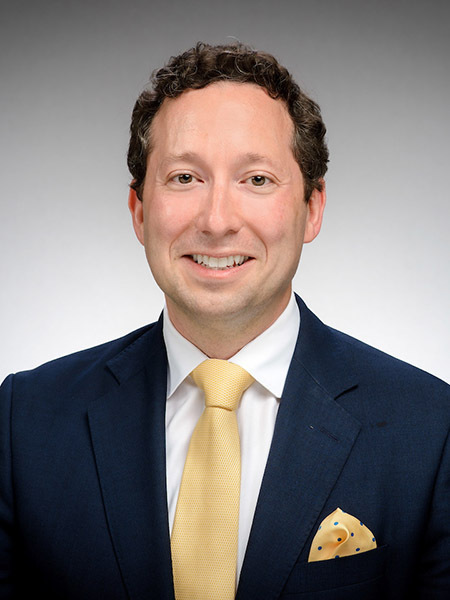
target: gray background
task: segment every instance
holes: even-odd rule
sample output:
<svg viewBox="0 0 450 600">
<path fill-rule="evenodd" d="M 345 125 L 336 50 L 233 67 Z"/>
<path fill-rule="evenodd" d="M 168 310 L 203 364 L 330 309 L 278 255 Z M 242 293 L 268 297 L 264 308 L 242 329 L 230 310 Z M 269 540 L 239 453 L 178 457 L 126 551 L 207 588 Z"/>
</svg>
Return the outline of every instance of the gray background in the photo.
<svg viewBox="0 0 450 600">
<path fill-rule="evenodd" d="M 234 37 L 276 55 L 321 105 L 328 132 L 331 161 L 327 178 L 328 204 L 322 234 L 305 249 L 294 287 L 325 322 L 450 381 L 449 346 L 449 197 L 447 176 L 449 160 L 449 2 L 440 1 L 238 1 L 234 0 L 95 2 L 15 0 L 1 3 L 0 28 L 1 251 L 0 379 L 9 372 L 30 368 L 52 358 L 117 337 L 158 317 L 163 299 L 152 279 L 141 247 L 135 239 L 126 205 L 129 179 L 125 160 L 131 108 L 153 69 L 197 41 L 226 42 Z"/>
</svg>

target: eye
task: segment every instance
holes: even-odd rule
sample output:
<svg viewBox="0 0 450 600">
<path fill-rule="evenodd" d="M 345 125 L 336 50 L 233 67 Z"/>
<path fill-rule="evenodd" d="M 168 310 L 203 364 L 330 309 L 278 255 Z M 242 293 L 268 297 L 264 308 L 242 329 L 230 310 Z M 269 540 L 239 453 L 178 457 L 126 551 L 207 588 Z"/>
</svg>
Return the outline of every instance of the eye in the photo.
<svg viewBox="0 0 450 600">
<path fill-rule="evenodd" d="M 193 179 L 193 177 L 191 174 L 187 173 L 183 173 L 175 176 L 174 179 L 175 180 L 180 183 L 183 184 L 187 184 L 192 183 Z"/>
<path fill-rule="evenodd" d="M 265 185 L 267 183 L 271 181 L 268 177 L 261 175 L 255 175 L 250 178 L 250 180 L 253 186 L 261 187 Z"/>
</svg>

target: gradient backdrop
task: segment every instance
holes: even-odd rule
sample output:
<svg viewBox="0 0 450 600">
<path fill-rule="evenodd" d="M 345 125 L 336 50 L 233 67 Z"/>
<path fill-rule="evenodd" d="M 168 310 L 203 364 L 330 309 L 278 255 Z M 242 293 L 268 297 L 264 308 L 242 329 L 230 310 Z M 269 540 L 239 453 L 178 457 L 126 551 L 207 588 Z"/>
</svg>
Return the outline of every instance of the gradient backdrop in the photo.
<svg viewBox="0 0 450 600">
<path fill-rule="evenodd" d="M 305 249 L 294 287 L 324 322 L 450 381 L 449 184 L 450 42 L 449 31 L 450 3 L 444 1 L 258 0 L 138 1 L 2 0 L 0 20 L 1 265 L 0 378 L 10 372 L 31 368 L 50 359 L 115 338 L 158 317 L 164 299 L 152 280 L 142 248 L 135 239 L 127 209 L 126 149 L 131 108 L 153 69 L 199 40 L 217 43 L 235 38 L 275 54 L 320 104 L 327 125 L 331 160 L 327 179 L 328 205 L 322 234 Z"/>
</svg>

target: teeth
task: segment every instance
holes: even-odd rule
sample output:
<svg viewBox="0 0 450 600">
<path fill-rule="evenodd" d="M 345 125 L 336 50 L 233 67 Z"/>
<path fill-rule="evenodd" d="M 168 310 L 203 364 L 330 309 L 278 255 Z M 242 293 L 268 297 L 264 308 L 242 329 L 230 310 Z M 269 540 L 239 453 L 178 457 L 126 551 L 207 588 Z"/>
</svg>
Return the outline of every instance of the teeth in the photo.
<svg viewBox="0 0 450 600">
<path fill-rule="evenodd" d="M 215 269 L 222 269 L 231 268 L 235 266 L 239 266 L 248 260 L 249 256 L 239 255 L 231 255 L 227 257 L 223 257 L 219 258 L 209 256 L 207 255 L 195 254 L 191 256 L 195 262 L 204 266 L 208 268 Z"/>
</svg>

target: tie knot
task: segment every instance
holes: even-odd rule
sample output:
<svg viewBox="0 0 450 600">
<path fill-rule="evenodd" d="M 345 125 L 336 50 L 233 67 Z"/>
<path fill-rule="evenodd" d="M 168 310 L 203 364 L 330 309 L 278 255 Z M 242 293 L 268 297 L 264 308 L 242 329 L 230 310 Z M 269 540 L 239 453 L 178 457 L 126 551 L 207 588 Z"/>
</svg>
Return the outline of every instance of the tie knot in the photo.
<svg viewBox="0 0 450 600">
<path fill-rule="evenodd" d="M 246 370 L 235 364 L 225 360 L 215 359 L 208 359 L 199 365 L 192 371 L 191 375 L 197 386 L 204 390 L 205 396 L 205 406 L 210 407 L 214 406 L 230 410 L 236 410 L 242 395 L 245 390 L 253 383 L 254 379 Z"/>
</svg>

